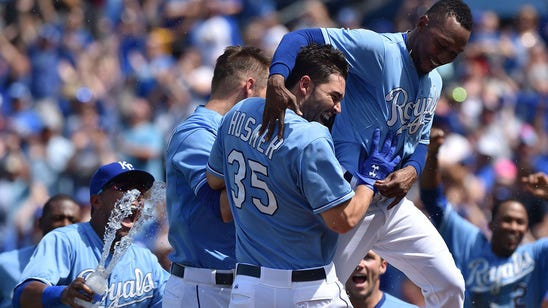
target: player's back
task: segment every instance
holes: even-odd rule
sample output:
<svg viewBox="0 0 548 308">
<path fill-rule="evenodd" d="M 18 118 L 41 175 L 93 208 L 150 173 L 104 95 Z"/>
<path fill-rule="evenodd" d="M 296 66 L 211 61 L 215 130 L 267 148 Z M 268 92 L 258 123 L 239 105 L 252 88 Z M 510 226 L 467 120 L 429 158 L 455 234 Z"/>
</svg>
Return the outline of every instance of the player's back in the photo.
<svg viewBox="0 0 548 308">
<path fill-rule="evenodd" d="M 258 135 L 264 106 L 264 99 L 253 98 L 242 101 L 226 114 L 210 157 L 210 167 L 224 165 L 222 169 L 227 185 L 227 191 L 232 195 L 231 202 L 236 228 L 237 237 L 236 254 L 238 262 L 249 263 L 278 269 L 296 269 L 327 265 L 332 259 L 337 238 L 337 234 L 326 227 L 318 212 L 336 205 L 353 193 L 346 190 L 344 183 L 330 182 L 331 178 L 340 179 L 342 171 L 334 156 L 331 138 L 327 128 L 317 123 L 307 121 L 290 110 L 286 111 L 284 137 L 281 141 L 276 137 L 269 141 Z M 219 154 L 225 155 L 225 163 L 219 163 Z"/>
</svg>

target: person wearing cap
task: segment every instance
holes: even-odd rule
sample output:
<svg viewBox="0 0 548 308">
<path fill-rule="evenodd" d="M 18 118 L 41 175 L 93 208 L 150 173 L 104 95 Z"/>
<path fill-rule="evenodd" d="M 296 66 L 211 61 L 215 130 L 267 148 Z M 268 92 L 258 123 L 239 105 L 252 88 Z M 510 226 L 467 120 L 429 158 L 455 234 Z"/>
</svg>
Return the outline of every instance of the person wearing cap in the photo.
<svg viewBox="0 0 548 308">
<path fill-rule="evenodd" d="M 89 222 L 79 223 L 55 229 L 47 234 L 38 244 L 28 264 L 23 271 L 20 281 L 14 290 L 13 307 L 31 307 L 41 303 L 43 307 L 53 307 L 76 306 L 75 298 L 90 301 L 94 294 L 84 279 L 97 268 L 103 251 L 104 243 L 103 238 L 110 215 L 118 200 L 131 190 L 136 189 L 141 193 L 134 205 L 133 213 L 121 221 L 121 228 L 117 230 L 116 237 L 110 250 L 111 254 L 116 243 L 129 232 L 139 215 L 139 207 L 144 200 L 143 196 L 153 185 L 154 177 L 147 172 L 134 169 L 132 165 L 124 161 L 118 161 L 100 167 L 91 178 L 90 191 L 91 218 Z M 130 305 L 134 307 L 160 307 L 162 303 L 162 296 L 165 284 L 169 275 L 160 265 L 156 256 L 146 248 L 131 244 L 127 251 L 121 256 L 107 280 L 107 294 L 102 298 L 101 306 L 114 307 Z M 106 262 L 107 267 L 113 255 L 109 255 Z"/>
<path fill-rule="evenodd" d="M 80 219 L 80 207 L 76 201 L 70 196 L 63 194 L 58 194 L 51 197 L 46 201 L 39 217 L 35 220 L 35 224 L 41 232 L 43 236 L 55 228 L 61 227 L 78 222 Z M 22 248 L 8 251 L 0 254 L 0 308 L 4 308 L 11 307 L 12 295 L 12 291 L 21 276 L 22 271 L 28 262 L 36 246 L 37 245 L 31 245 Z"/>
</svg>

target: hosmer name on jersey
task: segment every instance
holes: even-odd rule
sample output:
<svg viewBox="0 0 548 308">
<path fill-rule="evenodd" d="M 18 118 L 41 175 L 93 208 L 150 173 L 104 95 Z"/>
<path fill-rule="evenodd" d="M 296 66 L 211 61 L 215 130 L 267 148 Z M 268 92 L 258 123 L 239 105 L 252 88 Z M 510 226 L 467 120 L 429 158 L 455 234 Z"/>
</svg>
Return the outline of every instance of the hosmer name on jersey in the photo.
<svg viewBox="0 0 548 308">
<path fill-rule="evenodd" d="M 481 292 L 489 291 L 497 293 L 501 285 L 505 285 L 516 281 L 527 275 L 533 271 L 535 266 L 535 262 L 527 252 L 523 252 L 522 254 L 516 253 L 511 257 L 511 262 L 503 264 L 499 266 L 491 266 L 488 260 L 481 258 L 471 261 L 468 265 L 470 272 L 466 285 L 470 287 L 472 291 Z"/>
<path fill-rule="evenodd" d="M 274 136 L 270 142 L 267 142 L 265 138 L 265 134 L 261 135 L 258 133 L 260 126 L 256 126 L 257 120 L 243 112 L 235 111 L 230 119 L 230 124 L 228 130 L 228 134 L 238 138 L 247 143 L 256 150 L 271 159 L 274 152 L 283 145 L 284 140 Z"/>
<path fill-rule="evenodd" d="M 415 102 L 408 102 L 408 94 L 406 90 L 402 88 L 395 88 L 388 93 L 385 97 L 386 102 L 391 104 L 391 117 L 386 124 L 391 127 L 401 122 L 401 127 L 398 131 L 399 134 L 408 129 L 408 134 L 412 135 L 420 131 L 422 125 L 430 121 L 434 115 L 437 99 L 435 100 L 431 97 L 418 97 Z"/>
</svg>

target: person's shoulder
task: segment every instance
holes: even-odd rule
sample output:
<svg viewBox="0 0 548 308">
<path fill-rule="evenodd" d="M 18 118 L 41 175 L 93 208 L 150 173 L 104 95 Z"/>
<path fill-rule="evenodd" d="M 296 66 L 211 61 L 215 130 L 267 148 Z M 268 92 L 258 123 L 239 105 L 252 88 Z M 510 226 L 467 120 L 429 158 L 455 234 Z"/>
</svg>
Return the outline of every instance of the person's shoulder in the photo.
<svg viewBox="0 0 548 308">
<path fill-rule="evenodd" d="M 390 294 L 385 292 L 385 299 L 384 303 L 379 307 L 382 308 L 397 308 L 395 307 L 402 308 L 410 308 L 415 307 L 413 308 L 418 308 L 418 306 L 411 304 L 400 299 Z"/>
</svg>

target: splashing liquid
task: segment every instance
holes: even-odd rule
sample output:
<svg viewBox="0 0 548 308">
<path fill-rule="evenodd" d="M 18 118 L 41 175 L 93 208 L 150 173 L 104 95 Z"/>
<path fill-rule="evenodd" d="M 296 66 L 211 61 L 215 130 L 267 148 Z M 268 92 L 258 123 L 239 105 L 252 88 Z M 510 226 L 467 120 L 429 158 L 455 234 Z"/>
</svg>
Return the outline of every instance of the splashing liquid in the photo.
<svg viewBox="0 0 548 308">
<path fill-rule="evenodd" d="M 121 228 L 123 220 L 132 214 L 133 207 L 140 195 L 139 191 L 134 189 L 125 193 L 115 204 L 105 228 L 103 251 L 98 265 L 95 271 L 90 274 L 86 279 L 86 284 L 95 292 L 91 303 L 75 298 L 76 302 L 84 307 L 96 308 L 102 303 L 107 292 L 108 284 L 108 277 L 121 258 L 129 248 L 133 242 L 135 235 L 139 233 L 144 225 L 149 221 L 155 218 L 155 208 L 160 204 L 165 202 L 165 183 L 159 181 L 155 181 L 152 187 L 143 196 L 143 207 L 140 212 L 138 217 L 129 231 L 127 235 L 122 237 L 121 240 L 114 244 L 114 251 L 108 266 L 104 265 L 110 253 L 113 242 L 116 236 L 116 232 Z"/>
</svg>

